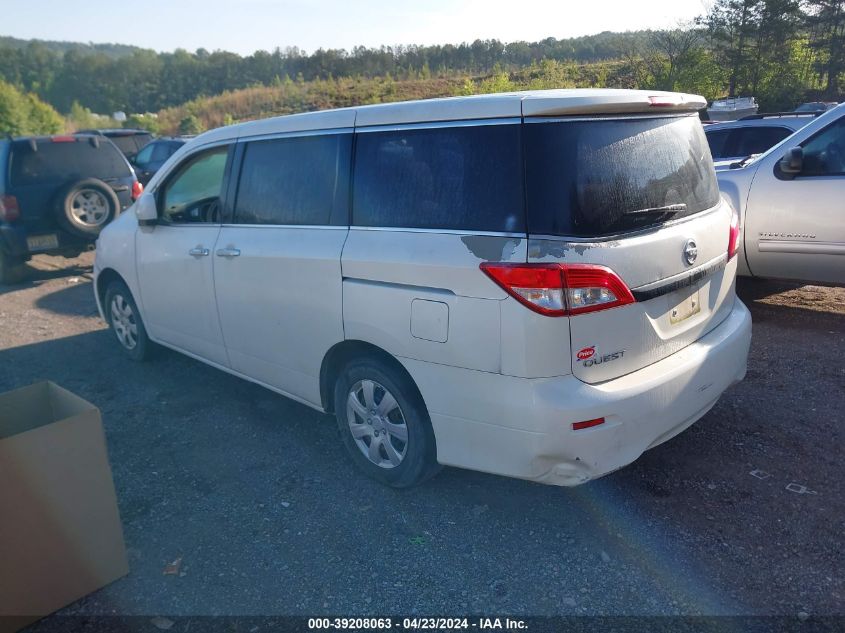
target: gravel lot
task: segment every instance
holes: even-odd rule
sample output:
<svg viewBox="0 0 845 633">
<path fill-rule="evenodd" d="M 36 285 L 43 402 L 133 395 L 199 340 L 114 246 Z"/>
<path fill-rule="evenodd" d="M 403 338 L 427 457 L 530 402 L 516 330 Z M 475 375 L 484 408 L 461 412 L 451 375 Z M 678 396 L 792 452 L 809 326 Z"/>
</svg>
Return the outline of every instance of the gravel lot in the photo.
<svg viewBox="0 0 845 633">
<path fill-rule="evenodd" d="M 90 281 L 91 253 L 74 260 L 37 257 L 28 283 L 0 288 L 0 392 L 49 378 L 101 407 L 132 570 L 129 576 L 69 607 L 68 614 L 249 614 L 350 615 L 492 613 L 509 614 L 845 614 L 845 471 L 842 455 L 845 402 L 845 290 L 741 280 L 739 293 L 754 315 L 754 336 L 747 380 L 731 389 L 708 415 L 682 435 L 646 454 L 631 467 L 577 489 L 561 489 L 448 468 L 425 486 L 407 491 L 389 490 L 362 477 L 345 456 L 332 418 L 175 353 L 162 350 L 151 363 L 135 364 L 124 358 L 96 313 Z M 181 574 L 163 575 L 164 566 L 181 557 Z M 806 486 L 812 493 L 791 492 L 788 484 Z"/>
</svg>

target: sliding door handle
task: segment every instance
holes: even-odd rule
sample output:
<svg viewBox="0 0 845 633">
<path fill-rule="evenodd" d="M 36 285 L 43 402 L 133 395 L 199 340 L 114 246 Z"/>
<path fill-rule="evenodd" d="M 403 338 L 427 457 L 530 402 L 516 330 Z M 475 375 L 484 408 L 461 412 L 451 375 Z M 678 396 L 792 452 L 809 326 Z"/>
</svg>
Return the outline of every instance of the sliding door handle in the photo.
<svg viewBox="0 0 845 633">
<path fill-rule="evenodd" d="M 240 256 L 241 252 L 238 248 L 228 247 L 226 248 L 218 249 L 216 252 L 216 256 L 230 258 Z"/>
</svg>

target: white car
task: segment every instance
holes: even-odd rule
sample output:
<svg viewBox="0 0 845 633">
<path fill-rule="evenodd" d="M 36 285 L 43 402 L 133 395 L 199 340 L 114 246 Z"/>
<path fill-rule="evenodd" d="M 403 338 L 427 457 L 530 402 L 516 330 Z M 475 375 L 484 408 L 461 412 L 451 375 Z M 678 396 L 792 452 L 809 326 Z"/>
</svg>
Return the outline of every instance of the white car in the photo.
<svg viewBox="0 0 845 633">
<path fill-rule="evenodd" d="M 718 172 L 718 179 L 721 190 L 743 217 L 743 247 L 739 259 L 739 275 L 839 284 L 845 284 L 845 103 L 823 114 L 742 168 Z"/>
<path fill-rule="evenodd" d="M 693 95 L 617 90 L 555 90 L 387 104 L 287 116 L 216 129 L 189 141 L 154 176 L 141 200 L 100 235 L 95 266 L 96 301 L 122 349 L 133 359 L 143 359 L 155 342 L 334 415 L 352 459 L 371 476 L 397 488 L 421 482 L 444 464 L 558 485 L 576 485 L 616 470 L 695 423 L 745 371 L 751 332 L 750 313 L 735 295 L 739 218 L 720 196 L 698 111 L 705 101 Z"/>
</svg>

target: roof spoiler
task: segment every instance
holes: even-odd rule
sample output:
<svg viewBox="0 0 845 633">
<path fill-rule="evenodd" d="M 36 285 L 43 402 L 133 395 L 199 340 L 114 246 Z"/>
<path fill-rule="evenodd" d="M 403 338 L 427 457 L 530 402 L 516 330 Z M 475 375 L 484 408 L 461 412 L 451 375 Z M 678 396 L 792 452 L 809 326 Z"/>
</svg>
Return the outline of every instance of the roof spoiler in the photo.
<svg viewBox="0 0 845 633">
<path fill-rule="evenodd" d="M 701 96 L 681 93 L 620 90 L 621 91 L 609 91 L 598 98 L 594 95 L 581 96 L 570 94 L 558 96 L 550 95 L 526 95 L 522 100 L 522 112 L 525 117 L 582 115 L 597 114 L 695 112 L 707 106 L 707 101 Z"/>
</svg>

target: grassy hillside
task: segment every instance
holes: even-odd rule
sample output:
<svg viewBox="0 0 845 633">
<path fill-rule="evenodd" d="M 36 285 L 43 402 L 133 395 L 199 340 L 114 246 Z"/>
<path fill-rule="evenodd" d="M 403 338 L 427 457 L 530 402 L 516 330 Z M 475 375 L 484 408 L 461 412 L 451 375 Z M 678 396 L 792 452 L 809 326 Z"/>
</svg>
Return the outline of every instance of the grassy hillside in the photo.
<svg viewBox="0 0 845 633">
<path fill-rule="evenodd" d="M 163 134 L 196 131 L 185 127 L 199 122 L 199 129 L 204 130 L 236 122 L 307 111 L 376 103 L 513 90 L 578 87 L 635 87 L 634 77 L 623 62 L 607 62 L 580 64 L 544 60 L 521 70 L 510 72 L 498 69 L 489 74 L 476 76 L 455 74 L 433 77 L 421 74 L 407 79 L 394 79 L 390 75 L 372 78 L 353 77 L 308 81 L 282 80 L 271 86 L 257 86 L 235 91 L 228 91 L 216 96 L 196 99 L 177 107 L 164 109 L 158 113 L 157 128 Z"/>
</svg>

